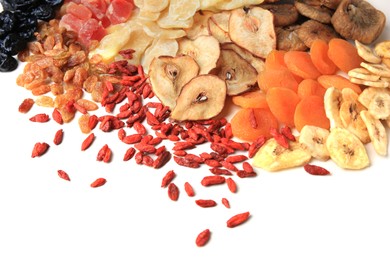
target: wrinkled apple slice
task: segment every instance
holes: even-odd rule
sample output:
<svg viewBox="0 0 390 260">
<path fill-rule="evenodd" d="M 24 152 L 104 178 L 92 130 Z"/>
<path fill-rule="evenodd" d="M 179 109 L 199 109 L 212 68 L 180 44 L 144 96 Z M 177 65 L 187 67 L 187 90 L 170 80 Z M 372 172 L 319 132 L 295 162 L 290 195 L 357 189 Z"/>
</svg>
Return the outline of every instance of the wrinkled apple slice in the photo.
<svg viewBox="0 0 390 260">
<path fill-rule="evenodd" d="M 229 33 L 231 40 L 241 47 L 249 51 L 260 58 L 264 58 L 268 55 L 270 51 L 276 48 L 276 36 L 274 28 L 273 17 L 272 13 L 265 9 L 258 7 L 253 7 L 249 9 L 243 8 L 232 10 L 229 21 Z"/>
<path fill-rule="evenodd" d="M 200 68 L 199 74 L 207 74 L 211 69 L 215 68 L 218 59 L 220 55 L 220 49 L 219 42 L 212 36 L 200 36 L 194 40 L 191 40 L 187 38 L 183 38 L 179 40 L 179 47 L 178 54 L 182 54 L 190 56 L 195 59 L 198 64 Z"/>
<path fill-rule="evenodd" d="M 217 76 L 208 74 L 209 75 L 200 75 L 194 78 L 184 86 L 177 100 L 176 106 L 171 114 L 171 118 L 178 121 L 191 120 L 201 120 L 213 118 L 221 112 L 224 106 L 226 97 L 226 83 Z"/>
<path fill-rule="evenodd" d="M 149 75 L 153 91 L 158 98 L 164 105 L 168 106 L 172 110 L 176 105 L 176 101 L 184 85 L 188 82 L 193 78 L 198 75 L 199 71 L 199 67 L 195 60 L 191 56 L 181 56 L 174 57 L 170 56 L 160 56 L 153 59 L 150 66 Z"/>
<path fill-rule="evenodd" d="M 196 12 L 193 18 L 194 20 L 192 27 L 183 29 L 187 34 L 188 38 L 193 40 L 200 36 L 205 35 L 210 35 L 208 28 L 208 21 L 209 19 L 214 13 L 210 11 L 205 11 L 199 10 L 201 11 Z"/>
<path fill-rule="evenodd" d="M 231 42 L 231 40 L 229 36 L 229 33 L 223 30 L 215 23 L 213 19 L 209 19 L 208 22 L 208 29 L 210 34 L 217 39 L 219 43 L 222 43 Z"/>
<path fill-rule="evenodd" d="M 221 44 L 221 49 L 229 50 L 233 50 L 234 51 L 247 61 L 256 69 L 257 73 L 261 73 L 264 69 L 265 68 L 265 64 L 264 60 L 255 56 L 250 52 L 244 49 L 233 43 L 223 43 L 225 44 Z"/>
<path fill-rule="evenodd" d="M 221 54 L 219 59 L 217 63 L 217 67 L 211 72 L 226 82 L 227 86 L 227 95 L 236 95 L 249 90 L 252 86 L 256 84 L 257 80 L 257 72 L 254 67 L 233 50 L 221 50 Z"/>
</svg>

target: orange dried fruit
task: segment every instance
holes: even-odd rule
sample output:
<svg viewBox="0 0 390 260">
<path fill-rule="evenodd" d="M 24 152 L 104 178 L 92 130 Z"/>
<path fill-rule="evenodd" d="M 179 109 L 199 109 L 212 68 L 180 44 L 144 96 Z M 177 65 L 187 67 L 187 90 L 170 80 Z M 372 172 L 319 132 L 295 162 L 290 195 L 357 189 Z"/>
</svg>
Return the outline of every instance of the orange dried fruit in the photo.
<svg viewBox="0 0 390 260">
<path fill-rule="evenodd" d="M 270 128 L 278 128 L 278 121 L 269 109 L 263 108 L 242 108 L 235 114 L 231 120 L 231 124 L 233 135 L 234 136 L 242 140 L 253 142 L 260 136 L 263 135 L 266 137 L 270 137 Z"/>
<path fill-rule="evenodd" d="M 309 79 L 314 79 L 318 78 L 321 74 L 317 69 L 313 63 L 310 55 L 308 52 L 300 51 L 288 51 L 284 56 L 284 60 L 288 69 L 294 74 L 304 79 L 311 78 Z"/>
<path fill-rule="evenodd" d="M 322 128 L 329 129 L 330 128 L 330 124 L 329 120 L 326 116 L 324 106 L 324 102 L 322 97 L 312 95 L 305 97 L 300 101 L 296 107 L 294 115 L 294 123 L 297 130 L 299 131 L 306 125 L 310 125 L 317 126 Z"/>
<path fill-rule="evenodd" d="M 296 92 L 290 89 L 281 87 L 270 88 L 266 95 L 266 99 L 271 112 L 277 119 L 279 123 L 284 124 L 290 127 L 294 127 L 294 117 L 295 109 L 300 100 L 300 99 Z"/>
</svg>

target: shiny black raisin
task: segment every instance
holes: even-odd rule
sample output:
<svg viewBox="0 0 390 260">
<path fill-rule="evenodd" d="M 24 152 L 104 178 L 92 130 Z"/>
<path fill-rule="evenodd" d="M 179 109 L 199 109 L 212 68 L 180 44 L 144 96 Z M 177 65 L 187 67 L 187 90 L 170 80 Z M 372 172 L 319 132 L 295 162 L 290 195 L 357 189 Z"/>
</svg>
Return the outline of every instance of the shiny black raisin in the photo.
<svg viewBox="0 0 390 260">
<path fill-rule="evenodd" d="M 0 2 L 2 5 L 4 10 L 16 11 L 17 10 L 26 10 L 31 7 L 38 5 L 41 1 L 42 0 L 0 0 Z"/>
<path fill-rule="evenodd" d="M 16 26 L 17 22 L 17 18 L 16 17 L 12 12 L 8 11 L 4 11 L 0 13 L 0 37 L 5 34 L 13 31 Z"/>
<path fill-rule="evenodd" d="M 31 9 L 31 13 L 35 18 L 39 20 L 48 21 L 54 18 L 55 16 L 55 12 L 54 8 L 49 5 L 45 4 L 41 4 L 43 5 L 40 5 Z"/>
<path fill-rule="evenodd" d="M 38 25 L 38 21 L 36 17 L 31 15 L 32 14 L 27 14 L 23 12 L 18 11 L 14 13 L 17 17 L 18 21 L 18 28 L 20 27 L 32 26 L 37 27 Z M 20 29 L 16 29 L 18 30 Z"/>
<path fill-rule="evenodd" d="M 18 34 L 20 38 L 26 41 L 32 41 L 36 40 L 35 35 L 36 30 L 37 32 L 37 27 L 35 26 L 20 26 L 17 33 Z"/>
<path fill-rule="evenodd" d="M 27 43 L 27 42 L 21 39 L 17 33 L 11 33 L 7 35 L 2 39 L 0 41 L 0 51 L 5 54 L 13 56 L 14 55 L 18 54 L 18 52 L 22 50 L 26 47 Z"/>
<path fill-rule="evenodd" d="M 62 0 L 44 0 L 43 2 L 53 7 L 57 7 L 63 4 L 64 1 Z"/>
<path fill-rule="evenodd" d="M 15 70 L 18 66 L 18 62 L 14 57 L 7 55 L 3 53 L 0 53 L 0 72 L 9 72 Z"/>
</svg>

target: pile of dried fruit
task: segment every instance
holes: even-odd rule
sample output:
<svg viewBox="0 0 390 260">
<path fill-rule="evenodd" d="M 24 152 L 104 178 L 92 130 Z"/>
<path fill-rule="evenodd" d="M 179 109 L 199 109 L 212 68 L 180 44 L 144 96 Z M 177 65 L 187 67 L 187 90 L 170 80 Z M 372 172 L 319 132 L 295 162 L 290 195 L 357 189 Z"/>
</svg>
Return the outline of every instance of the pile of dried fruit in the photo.
<svg viewBox="0 0 390 260">
<path fill-rule="evenodd" d="M 331 158 L 342 168 L 359 169 L 369 166 L 369 161 L 364 145 L 371 141 L 379 155 L 386 155 L 388 144 L 385 128 L 380 120 L 390 121 L 389 77 L 387 42 L 378 44 L 374 51 L 365 45 L 376 39 L 383 30 L 384 15 L 365 1 L 295 1 L 289 4 L 265 3 L 261 0 L 235 1 L 146 1 L 129 1 L 121 0 L 105 1 L 71 0 L 62 6 L 58 19 L 40 23 L 36 41 L 28 43 L 28 48 L 18 53 L 19 60 L 26 62 L 23 73 L 17 79 L 17 84 L 30 91 L 35 99 L 27 98 L 19 107 L 19 112 L 28 113 L 34 104 L 52 108 L 52 114 L 41 113 L 30 117 L 31 122 L 44 123 L 52 119 L 60 125 L 77 118 L 81 131 L 88 135 L 81 144 L 81 151 L 85 151 L 93 144 L 96 137 L 93 131 L 116 132 L 121 143 L 129 146 L 123 157 L 124 161 L 133 160 L 138 164 L 157 169 L 164 167 L 172 158 L 177 165 L 190 168 L 208 167 L 210 172 L 201 181 L 202 186 L 226 185 L 233 194 L 238 190 L 234 179 L 253 177 L 257 175 L 248 159 L 253 158 L 253 166 L 273 171 L 301 166 L 312 175 L 330 175 L 326 169 L 308 164 L 313 158 L 325 161 Z M 168 170 L 162 178 L 161 188 L 166 188 L 171 201 L 179 200 L 180 189 L 174 182 L 175 170 Z M 219 116 L 228 98 L 241 107 L 230 122 Z M 114 152 L 109 144 L 104 144 L 95 159 L 110 164 Z M 227 221 L 227 227 L 235 227 L 249 220 L 249 211 L 235 215 Z M 50 148 L 49 143 L 37 142 L 32 151 L 33 158 L 44 155 Z M 208 241 L 212 232 L 206 228 L 196 239 L 196 244 L 203 247 Z M 196 205 L 206 208 L 219 205 L 214 199 L 196 199 Z M 54 133 L 53 143 L 60 146 L 64 132 L 60 129 Z M 187 182 L 183 187 L 188 197 L 196 196 L 193 187 Z M 91 187 L 96 188 L 107 183 L 103 177 L 91 182 Z M 58 169 L 59 178 L 70 181 L 70 175 L 62 169 Z M 349 18 L 348 12 L 357 12 L 364 23 Z M 356 47 L 338 36 L 356 40 Z M 199 145 L 203 148 L 203 153 L 190 152 Z M 224 198 L 220 201 L 225 207 L 230 208 L 228 199 Z M 164 144 L 173 141 L 173 148 L 170 152 Z M 350 79 L 337 75 L 339 71 L 348 73 Z M 100 107 L 105 108 L 106 114 L 97 114 Z M 293 134 L 294 129 L 299 132 L 299 137 Z M 368 27 L 370 34 L 362 34 Z M 346 12 L 344 5 L 351 7 Z"/>
</svg>

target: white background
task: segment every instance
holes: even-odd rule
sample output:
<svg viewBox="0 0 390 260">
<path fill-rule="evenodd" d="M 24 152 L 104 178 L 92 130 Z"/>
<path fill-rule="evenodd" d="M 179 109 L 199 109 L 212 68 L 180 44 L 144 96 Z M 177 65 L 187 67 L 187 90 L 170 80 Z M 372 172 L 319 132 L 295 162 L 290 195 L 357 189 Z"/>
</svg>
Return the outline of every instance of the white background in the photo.
<svg viewBox="0 0 390 260">
<path fill-rule="evenodd" d="M 39 112 L 51 114 L 51 110 L 36 106 L 27 114 L 18 113 L 18 107 L 24 98 L 31 97 L 30 93 L 14 83 L 22 67 L 12 73 L 1 73 L 0 132 L 0 259 L 7 260 L 38 259 L 42 260 L 83 259 L 173 259 L 301 259 L 390 259 L 390 187 L 389 157 L 381 158 L 374 153 L 371 146 L 367 146 L 372 164 L 366 171 L 347 171 L 339 169 L 331 162 L 314 162 L 324 166 L 332 172 L 331 176 L 310 176 L 302 168 L 275 173 L 258 170 L 258 178 L 242 179 L 234 177 L 239 187 L 238 194 L 231 194 L 225 185 L 207 188 L 200 186 L 201 178 L 209 173 L 207 168 L 192 170 L 176 166 L 173 162 L 158 171 L 136 165 L 133 161 L 123 162 L 122 157 L 127 147 L 117 139 L 116 132 L 110 133 L 95 132 L 97 138 L 89 150 L 81 153 L 80 146 L 85 137 L 78 128 L 77 121 L 61 126 L 52 121 L 44 124 L 32 123 L 27 119 Z M 166 189 L 160 188 L 162 178 L 169 169 L 174 169 L 178 175 L 174 181 L 182 191 L 177 202 L 169 200 Z M 250 210 L 252 216 L 247 223 L 234 229 L 226 228 L 226 220 L 235 214 Z M 114 150 L 113 162 L 107 164 L 95 160 L 97 151 L 106 143 Z M 37 141 L 51 144 L 50 150 L 43 157 L 31 159 L 31 150 Z M 198 249 L 195 244 L 197 234 L 208 227 L 213 235 L 207 246 Z M 194 199 L 215 199 L 219 204 L 216 208 L 204 209 L 196 206 Z M 63 143 L 56 147 L 52 142 L 55 132 L 61 128 L 65 131 Z M 184 193 L 183 185 L 187 180 L 193 185 L 197 195 L 191 199 Z M 95 189 L 90 188 L 89 184 L 98 177 L 104 177 L 108 181 L 105 186 Z M 59 168 L 68 172 L 72 180 L 68 183 L 57 176 Z M 390 14 L 386 1 L 371 1 L 377 7 Z M 226 209 L 220 202 L 222 197 L 229 198 L 232 209 Z M 390 29 L 388 21 L 382 40 L 388 38 Z"/>
</svg>

